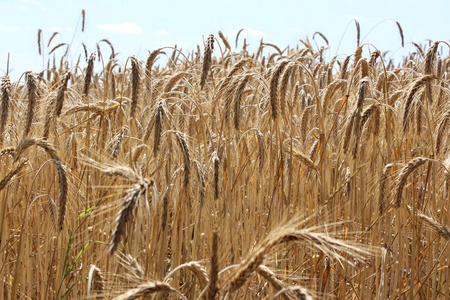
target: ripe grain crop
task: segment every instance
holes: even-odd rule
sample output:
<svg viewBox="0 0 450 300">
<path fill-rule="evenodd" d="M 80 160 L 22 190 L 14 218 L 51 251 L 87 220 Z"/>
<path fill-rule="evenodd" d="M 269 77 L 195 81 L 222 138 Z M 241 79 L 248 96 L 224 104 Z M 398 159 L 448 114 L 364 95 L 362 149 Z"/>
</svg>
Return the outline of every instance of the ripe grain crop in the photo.
<svg viewBox="0 0 450 300">
<path fill-rule="evenodd" d="M 388 52 L 360 42 L 360 24 L 355 22 L 357 32 L 355 52 L 328 58 L 328 39 L 321 33 L 286 48 L 262 41 L 253 54 L 245 40 L 223 34 L 209 35 L 203 46 L 188 53 L 172 47 L 153 50 L 145 57 L 131 56 L 124 63 L 118 60 L 112 41 L 106 40 L 108 56 L 103 55 L 100 45 L 89 57 L 86 44 L 76 64 L 63 55 L 59 64 L 45 53 L 42 30 L 38 30 L 38 52 L 48 59 L 48 68 L 36 74 L 27 70 L 18 82 L 11 82 L 6 74 L 1 83 L 0 150 L 0 299 L 136 299 L 148 297 L 175 299 L 414 299 L 447 299 L 450 293 L 449 232 L 450 215 L 449 60 L 446 41 L 404 45 L 403 30 L 397 22 L 402 45 L 413 50 L 401 63 L 390 60 Z"/>
</svg>

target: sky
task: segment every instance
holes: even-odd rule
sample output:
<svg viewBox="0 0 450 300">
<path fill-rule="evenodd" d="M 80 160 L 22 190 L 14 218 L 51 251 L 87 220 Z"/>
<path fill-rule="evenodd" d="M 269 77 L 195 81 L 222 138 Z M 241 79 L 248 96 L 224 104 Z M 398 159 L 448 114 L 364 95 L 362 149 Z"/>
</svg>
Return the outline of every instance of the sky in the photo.
<svg viewBox="0 0 450 300">
<path fill-rule="evenodd" d="M 262 0 L 258 1 L 230 0 L 223 1 L 205 0 L 162 0 L 158 1 L 142 0 L 0 0 L 0 76 L 6 75 L 9 52 L 9 75 L 15 81 L 26 71 L 40 72 L 46 67 L 50 50 L 60 43 L 70 44 L 69 59 L 75 64 L 80 54 L 84 57 L 82 43 L 86 45 L 89 53 L 96 51 L 96 44 L 103 39 L 108 39 L 113 45 L 123 65 L 128 56 L 133 55 L 142 60 L 147 58 L 149 52 L 162 47 L 176 45 L 185 52 L 195 50 L 211 33 L 218 37 L 218 30 L 223 32 L 234 49 L 236 33 L 242 28 L 237 51 L 241 49 L 244 37 L 249 45 L 249 51 L 255 51 L 262 37 L 264 42 L 275 44 L 283 49 L 287 46 L 296 47 L 301 39 L 309 38 L 315 47 L 327 46 L 318 35 L 311 39 L 315 32 L 320 32 L 329 40 L 329 47 L 324 56 L 329 59 L 336 55 L 343 58 L 356 50 L 356 32 L 354 19 L 359 22 L 361 29 L 361 41 L 375 46 L 381 51 L 387 51 L 397 59 L 415 50 L 411 42 L 426 43 L 430 40 L 449 40 L 450 19 L 448 13 L 450 6 L 450 0 L 410 0 L 406 1 L 384 0 L 371 1 L 361 0 L 280 0 L 276 1 Z M 43 55 L 38 54 L 37 29 L 42 29 L 43 45 Z M 402 25 L 406 46 L 401 48 L 401 40 L 396 21 Z M 104 56 L 109 57 L 110 50 L 106 43 L 99 43 Z M 84 8 L 86 15 L 85 31 L 81 32 L 81 12 Z M 58 59 L 66 50 L 62 46 L 53 52 Z M 48 41 L 54 32 L 59 32 L 48 47 Z M 449 50 L 443 47 L 444 55 L 448 55 Z M 366 45 L 366 51 L 375 48 Z M 216 47 L 216 55 L 221 53 Z"/>
</svg>

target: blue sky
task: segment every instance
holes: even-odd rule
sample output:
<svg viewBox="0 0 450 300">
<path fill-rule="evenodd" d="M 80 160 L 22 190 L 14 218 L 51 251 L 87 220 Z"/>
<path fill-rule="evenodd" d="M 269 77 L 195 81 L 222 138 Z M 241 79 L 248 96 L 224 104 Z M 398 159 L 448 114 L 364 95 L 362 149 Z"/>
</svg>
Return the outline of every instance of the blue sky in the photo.
<svg viewBox="0 0 450 300">
<path fill-rule="evenodd" d="M 191 51 L 210 34 L 216 34 L 220 30 L 227 36 L 233 47 L 236 33 L 240 28 L 245 28 L 240 37 L 241 45 L 244 37 L 253 48 L 258 46 L 261 38 L 282 48 L 297 45 L 299 40 L 311 37 L 317 31 L 323 32 L 331 44 L 326 57 L 353 53 L 356 46 L 356 31 L 352 19 L 358 20 L 361 26 L 361 39 L 365 42 L 372 43 L 382 51 L 390 50 L 396 58 L 415 50 L 410 41 L 420 43 L 429 40 L 449 40 L 450 19 L 448 15 L 450 5 L 448 0 L 423 1 L 415 0 L 404 1 L 386 0 L 369 1 L 361 0 L 328 0 L 308 1 L 304 0 L 256 1 L 170 0 L 164 1 L 84 0 L 0 0 L 0 77 L 6 73 L 7 53 L 10 53 L 10 75 L 15 80 L 25 71 L 30 70 L 38 72 L 45 68 L 49 50 L 61 42 L 71 43 L 70 58 L 75 62 L 82 51 L 81 42 L 85 43 L 90 53 L 96 49 L 96 43 L 105 38 L 112 42 L 123 63 L 127 56 L 134 55 L 143 60 L 147 57 L 149 51 L 162 47 L 176 45 L 186 51 Z M 43 32 L 43 39 L 45 43 L 44 56 L 38 56 L 37 33 L 39 27 Z M 405 38 L 405 48 L 401 48 L 400 38 L 395 20 L 402 25 Z M 81 32 L 81 9 L 86 11 L 86 32 Z M 46 44 L 53 32 L 59 32 L 48 49 Z M 101 49 L 105 56 L 109 56 L 109 47 L 101 42 Z M 57 57 L 63 53 L 64 49 L 55 50 Z M 318 46 L 324 45 L 321 39 L 316 38 Z M 446 55 L 449 50 L 444 48 Z"/>
</svg>

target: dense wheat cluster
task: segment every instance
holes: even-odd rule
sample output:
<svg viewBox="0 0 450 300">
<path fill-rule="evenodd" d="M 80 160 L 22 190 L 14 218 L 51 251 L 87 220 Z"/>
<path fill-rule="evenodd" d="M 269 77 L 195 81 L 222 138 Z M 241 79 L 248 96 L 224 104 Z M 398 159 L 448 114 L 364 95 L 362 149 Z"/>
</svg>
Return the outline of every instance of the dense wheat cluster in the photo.
<svg viewBox="0 0 450 300">
<path fill-rule="evenodd" d="M 17 83 L 4 76 L 1 85 L 0 153 L 0 297 L 6 299 L 163 299 L 280 299 L 403 299 L 447 299 L 450 292 L 449 250 L 450 196 L 450 105 L 448 44 L 440 41 L 419 46 L 398 66 L 370 44 L 358 44 L 353 54 L 325 59 L 329 42 L 319 33 L 313 36 L 316 44 L 305 38 L 297 47 L 282 48 L 262 41 L 256 53 L 248 53 L 246 41 L 236 37 L 236 48 L 220 31 L 217 36 L 210 35 L 202 46 L 190 54 L 170 47 L 152 51 L 144 62 L 133 56 L 118 62 L 112 43 L 103 39 L 98 50 L 72 65 L 65 56 L 49 59 L 49 68 L 39 73 L 26 72 Z M 49 52 L 58 53 L 59 44 Z"/>
</svg>

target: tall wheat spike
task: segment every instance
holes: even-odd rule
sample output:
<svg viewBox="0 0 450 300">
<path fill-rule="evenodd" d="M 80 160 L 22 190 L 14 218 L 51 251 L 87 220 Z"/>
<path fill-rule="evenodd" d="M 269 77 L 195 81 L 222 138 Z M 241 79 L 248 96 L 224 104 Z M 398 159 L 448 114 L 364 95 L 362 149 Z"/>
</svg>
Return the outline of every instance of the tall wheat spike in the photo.
<svg viewBox="0 0 450 300">
<path fill-rule="evenodd" d="M 130 116 L 133 118 L 135 115 L 136 110 L 138 102 L 139 92 L 140 79 L 141 67 L 139 62 L 134 55 L 130 57 L 132 67 L 131 76 L 131 107 Z"/>
<path fill-rule="evenodd" d="M 31 126 L 33 121 L 35 110 L 35 108 L 37 104 L 37 85 L 36 78 L 31 71 L 26 72 L 27 90 L 27 94 L 28 102 L 27 111 L 25 119 L 25 125 L 23 133 L 23 138 L 27 137 L 31 129 Z"/>
<path fill-rule="evenodd" d="M 200 85 L 200 87 L 202 90 L 206 82 L 206 80 L 211 68 L 212 58 L 212 53 L 214 49 L 214 37 L 212 34 L 208 36 L 205 46 L 204 54 L 202 71 Z"/>
<path fill-rule="evenodd" d="M 11 91 L 11 83 L 8 75 L 4 75 L 2 79 L 1 88 L 1 92 L 2 94 L 1 101 L 0 128 L 0 145 L 1 147 L 3 141 L 5 129 L 8 117 L 9 109 L 10 105 Z"/>
</svg>

